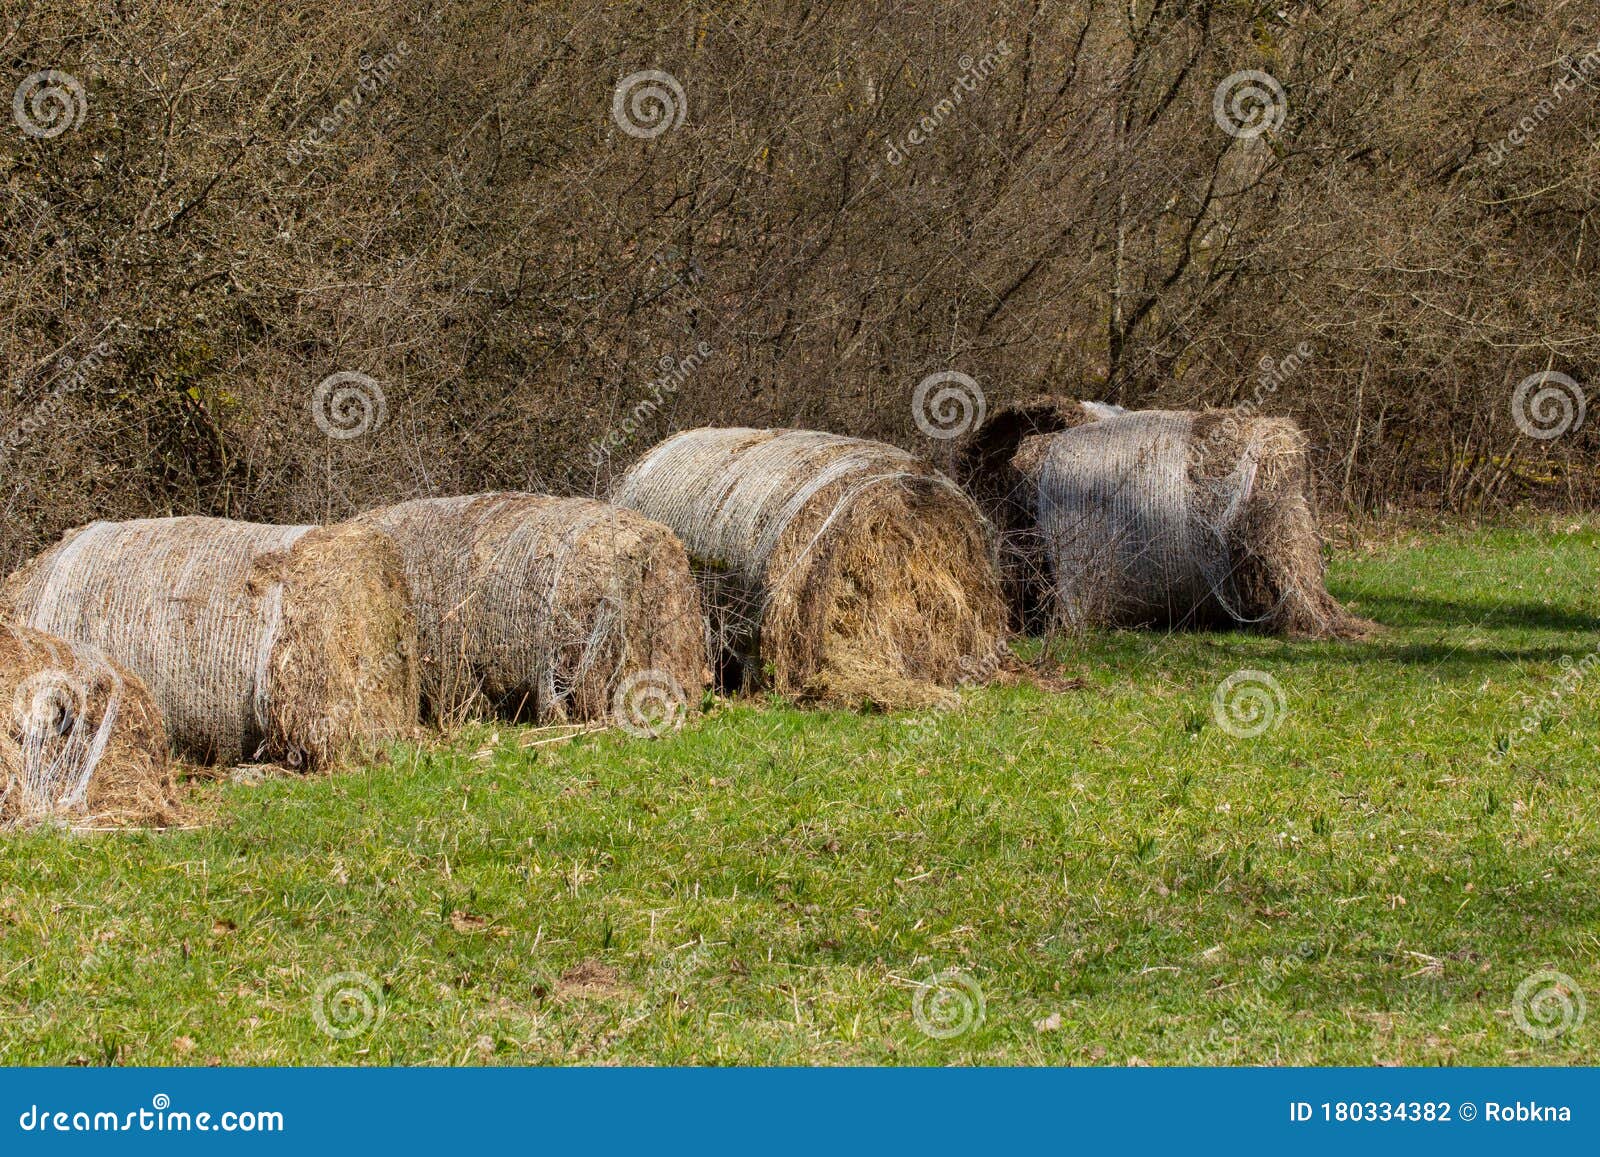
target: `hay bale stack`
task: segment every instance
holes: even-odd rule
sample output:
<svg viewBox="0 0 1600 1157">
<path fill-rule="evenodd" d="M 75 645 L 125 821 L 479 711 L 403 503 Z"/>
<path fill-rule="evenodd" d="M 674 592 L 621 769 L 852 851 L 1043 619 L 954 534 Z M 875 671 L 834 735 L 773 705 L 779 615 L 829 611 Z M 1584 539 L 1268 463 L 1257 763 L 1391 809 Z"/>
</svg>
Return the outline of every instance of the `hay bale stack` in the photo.
<svg viewBox="0 0 1600 1157">
<path fill-rule="evenodd" d="M 1000 546 L 999 557 L 1002 585 L 1014 630 L 1039 634 L 1053 613 L 1053 568 L 1039 535 L 1032 482 L 1011 463 L 1023 439 L 1057 433 L 1126 411 L 1117 406 L 1056 396 L 1041 396 L 999 408 L 960 446 L 955 467 L 956 475 L 994 526 Z"/>
<path fill-rule="evenodd" d="M 61 542 L 20 569 L 0 589 L 0 617 L 99 648 L 145 681 L 165 717 L 168 733 L 181 752 L 197 761 L 230 763 L 261 759 L 313 766 L 334 762 L 362 742 L 390 738 L 413 724 L 416 714 L 415 629 L 398 549 L 381 531 L 357 525 L 280 527 L 200 517 L 93 523 L 68 533 Z"/>
<path fill-rule="evenodd" d="M 1057 611 L 1069 625 L 1222 625 L 1304 637 L 1343 637 L 1363 634 L 1370 625 L 1350 615 L 1326 591 L 1323 580 L 1322 542 L 1311 503 L 1305 438 L 1294 422 L 1235 411 L 1140 411 L 1106 416 L 1056 433 L 1022 437 L 1009 466 L 1023 479 L 1036 513 L 1038 538 L 1049 561 Z"/>
<path fill-rule="evenodd" d="M 0 829 L 64 817 L 92 824 L 165 824 L 174 817 L 166 737 L 159 710 L 144 683 L 91 647 L 24 628 L 0 626 Z"/>
<path fill-rule="evenodd" d="M 648 672 L 693 701 L 706 678 L 706 640 L 699 596 L 683 545 L 668 528 L 635 513 L 596 500 L 509 493 L 415 500 L 370 512 L 360 519 L 389 533 L 398 543 L 416 606 L 422 695 L 434 718 L 449 719 L 486 707 L 517 719 L 586 721 L 606 718 L 619 687 Z"/>
<path fill-rule="evenodd" d="M 844 702 L 870 699 L 884 706 L 912 706 L 946 697 L 936 689 L 956 682 L 974 663 L 992 657 L 1004 634 L 1004 615 L 989 528 L 969 498 L 947 478 L 895 446 L 811 431 L 704 428 L 678 434 L 650 450 L 618 483 L 612 500 L 667 524 L 683 538 L 702 584 L 725 685 L 751 687 L 764 682 L 782 694 Z"/>
</svg>

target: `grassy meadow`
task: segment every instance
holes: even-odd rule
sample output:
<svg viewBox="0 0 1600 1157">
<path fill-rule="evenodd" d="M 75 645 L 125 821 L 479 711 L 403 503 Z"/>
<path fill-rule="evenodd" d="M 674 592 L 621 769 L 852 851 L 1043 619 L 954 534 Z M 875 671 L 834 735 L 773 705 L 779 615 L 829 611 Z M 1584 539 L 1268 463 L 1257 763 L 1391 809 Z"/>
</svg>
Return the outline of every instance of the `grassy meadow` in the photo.
<svg viewBox="0 0 1600 1157">
<path fill-rule="evenodd" d="M 1103 633 L 1061 644 L 1048 689 L 1029 679 L 965 693 L 959 710 L 906 715 L 803 710 L 764 701 L 722 702 L 656 742 L 605 732 L 554 743 L 550 732 L 488 726 L 339 775 L 193 784 L 191 828 L 157 833 L 30 832 L 0 842 L 0 1063 L 163 1064 L 1544 1064 L 1600 1061 L 1600 661 L 1589 659 L 1600 642 L 1600 528 L 1547 519 L 1513 528 L 1394 528 L 1352 537 L 1333 556 L 1334 593 L 1388 629 L 1366 642 L 1301 644 L 1239 634 Z M 1218 685 L 1247 686 L 1238 721 L 1217 705 Z"/>
</svg>

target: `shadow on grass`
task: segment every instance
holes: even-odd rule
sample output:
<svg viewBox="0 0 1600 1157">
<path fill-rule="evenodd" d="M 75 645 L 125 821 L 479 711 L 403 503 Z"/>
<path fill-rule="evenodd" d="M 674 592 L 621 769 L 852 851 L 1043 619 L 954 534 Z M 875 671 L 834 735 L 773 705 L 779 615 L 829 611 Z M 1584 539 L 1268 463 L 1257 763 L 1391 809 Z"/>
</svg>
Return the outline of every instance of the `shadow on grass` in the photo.
<svg viewBox="0 0 1600 1157">
<path fill-rule="evenodd" d="M 1183 664 L 1207 667 L 1236 660 L 1268 669 L 1304 665 L 1384 666 L 1397 668 L 1438 669 L 1442 674 L 1465 673 L 1514 664 L 1557 664 L 1563 659 L 1576 660 L 1600 643 L 1600 634 L 1587 642 L 1581 639 L 1542 645 L 1519 645 L 1491 636 L 1467 647 L 1466 640 L 1448 637 L 1430 641 L 1381 635 L 1364 640 L 1339 642 L 1278 640 L 1243 632 L 1126 632 L 1092 634 L 1052 641 L 1052 655 L 1067 669 L 1087 663 L 1104 668 Z M 1234 643 L 1257 642 L 1268 648 L 1249 660 L 1228 650 Z"/>
<path fill-rule="evenodd" d="M 1358 600 L 1360 613 L 1396 627 L 1483 628 L 1487 629 L 1508 628 L 1572 632 L 1600 633 L 1600 617 L 1561 606 L 1528 602 L 1485 603 L 1457 601 L 1437 598 L 1388 595 L 1365 595 Z"/>
</svg>

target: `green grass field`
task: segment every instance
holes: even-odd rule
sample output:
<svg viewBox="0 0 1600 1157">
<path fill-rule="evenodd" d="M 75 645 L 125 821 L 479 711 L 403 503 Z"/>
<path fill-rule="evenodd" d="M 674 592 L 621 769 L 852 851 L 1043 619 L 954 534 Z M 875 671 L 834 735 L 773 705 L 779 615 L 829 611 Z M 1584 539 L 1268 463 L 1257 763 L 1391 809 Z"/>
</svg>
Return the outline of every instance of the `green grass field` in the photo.
<svg viewBox="0 0 1600 1157">
<path fill-rule="evenodd" d="M 1335 556 L 1334 592 L 1390 629 L 1367 643 L 1295 644 L 1244 635 L 1106 633 L 1066 645 L 1059 673 L 1086 685 L 1052 694 L 1028 683 L 967 693 L 960 711 L 909 716 L 804 711 L 767 703 L 725 703 L 654 743 L 609 732 L 531 748 L 532 732 L 482 728 L 439 750 L 400 749 L 388 763 L 331 777 L 198 786 L 195 830 L 120 835 L 37 831 L 0 844 L 0 1063 L 17 1063 L 1542 1064 L 1600 1060 L 1600 1006 L 1577 1018 L 1580 994 L 1600 1003 L 1600 660 L 1590 658 L 1600 640 L 1600 530 L 1559 524 L 1520 529 L 1393 532 Z M 1266 672 L 1281 688 L 1283 710 L 1260 736 L 1242 739 L 1219 726 L 1213 692 L 1237 670 Z M 1537 978 L 1519 1006 L 1518 984 L 1544 969 L 1565 974 L 1579 991 Z"/>
</svg>

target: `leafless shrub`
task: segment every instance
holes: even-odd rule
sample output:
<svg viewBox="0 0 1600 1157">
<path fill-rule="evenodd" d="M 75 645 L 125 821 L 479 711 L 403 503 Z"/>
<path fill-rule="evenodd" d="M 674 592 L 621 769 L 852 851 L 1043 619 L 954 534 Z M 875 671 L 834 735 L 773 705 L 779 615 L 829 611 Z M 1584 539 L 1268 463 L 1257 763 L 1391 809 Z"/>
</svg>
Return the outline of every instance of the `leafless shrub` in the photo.
<svg viewBox="0 0 1600 1157">
<path fill-rule="evenodd" d="M 0 331 L 5 357 L 0 436 L 15 433 L 52 396 L 49 423 L 14 440 L 0 465 L 0 563 L 8 564 L 89 519 L 192 512 L 271 521 L 328 520 L 415 495 L 517 488 L 595 494 L 624 460 L 595 462 L 587 449 L 629 420 L 629 455 L 674 429 L 709 423 L 825 428 L 935 452 L 911 421 L 909 394 L 928 373 L 956 369 L 985 384 L 992 406 L 1041 392 L 1184 409 L 1249 401 L 1261 359 L 1307 344 L 1318 352 L 1266 404 L 1308 429 L 1322 488 L 1357 510 L 1393 503 L 1582 502 L 1594 492 L 1595 423 L 1543 442 L 1520 433 L 1509 406 L 1516 383 L 1544 369 L 1596 381 L 1595 78 L 1580 65 L 1600 42 L 1600 14 L 1554 1 L 1449 10 L 1397 1 L 1265 4 L 1186 0 L 839 10 L 766 2 L 664 16 L 646 4 L 449 2 L 407 9 L 167 0 L 137 7 L 12 0 L 2 5 L 10 82 L 55 69 L 81 85 L 83 109 L 48 137 L 17 128 L 0 140 Z M 381 385 L 387 420 L 358 438 L 330 438 L 312 418 L 316 385 L 342 371 Z M 1231 135 L 1213 117 L 1218 86 L 1239 72 L 1267 73 L 1283 95 L 1257 135 Z M 664 72 L 683 96 L 660 125 L 629 133 L 614 114 L 621 80 Z M 703 343 L 717 354 L 637 417 L 642 385 Z M 933 109 L 938 127 L 892 165 L 886 151 Z M 993 64 L 957 106 L 963 58 Z M 390 58 L 379 91 L 357 108 L 352 95 Z M 71 390 L 61 384 L 92 352 L 102 363 Z M 1515 149 L 1503 144 L 1526 117 L 1537 125 Z"/>
</svg>

